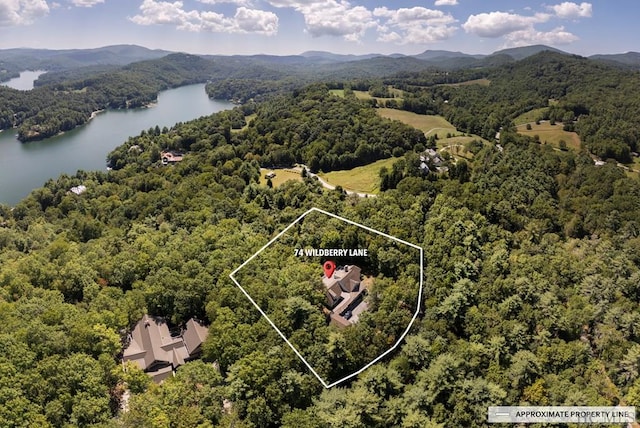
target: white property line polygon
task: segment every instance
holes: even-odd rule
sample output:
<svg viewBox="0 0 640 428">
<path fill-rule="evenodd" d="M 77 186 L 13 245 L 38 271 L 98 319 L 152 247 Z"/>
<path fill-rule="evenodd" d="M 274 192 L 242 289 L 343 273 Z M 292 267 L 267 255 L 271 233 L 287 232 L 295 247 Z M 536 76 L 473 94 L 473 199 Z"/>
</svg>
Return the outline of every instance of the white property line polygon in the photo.
<svg viewBox="0 0 640 428">
<path fill-rule="evenodd" d="M 287 344 L 317 378 L 325 388 L 329 389 L 351 378 L 356 376 L 383 358 L 395 349 L 406 336 L 419 314 L 422 297 L 424 261 L 423 248 L 419 246 L 384 233 L 318 208 L 313 207 L 300 216 L 284 229 L 237 268 L 228 275 L 231 279 Z M 393 346 L 376 358 L 357 371 L 328 385 L 321 377 L 266 314 L 234 277 L 235 274 L 255 258 L 263 251 L 277 240 L 291 228 L 311 212 L 318 212 L 337 219 L 400 243 L 407 245 L 418 250 L 420 254 L 420 272 L 418 298 L 416 310 L 409 324 Z"/>
</svg>

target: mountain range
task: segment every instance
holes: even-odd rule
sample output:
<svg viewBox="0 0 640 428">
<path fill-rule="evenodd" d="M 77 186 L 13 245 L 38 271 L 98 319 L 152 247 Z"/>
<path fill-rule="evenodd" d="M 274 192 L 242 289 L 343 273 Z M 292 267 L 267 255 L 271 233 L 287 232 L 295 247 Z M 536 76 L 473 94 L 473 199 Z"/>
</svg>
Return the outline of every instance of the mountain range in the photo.
<svg viewBox="0 0 640 428">
<path fill-rule="evenodd" d="M 199 55 L 228 68 L 242 70 L 261 68 L 269 71 L 265 75 L 279 74 L 285 71 L 300 76 L 318 75 L 326 78 L 347 79 L 357 76 L 362 78 L 387 76 L 399 72 L 416 72 L 430 67 L 445 70 L 467 69 L 496 66 L 515 62 L 544 51 L 551 51 L 566 55 L 572 54 L 544 45 L 533 45 L 524 47 L 505 49 L 486 55 L 443 50 L 429 50 L 413 55 L 396 54 L 386 55 L 379 54 L 351 55 L 337 54 L 321 51 L 309 51 L 296 55 Z M 106 72 L 136 62 L 159 59 L 173 52 L 163 50 L 154 50 L 135 45 L 115 45 L 92 49 L 73 49 L 57 50 L 20 48 L 0 50 L 0 82 L 16 77 L 24 70 L 45 70 L 49 71 L 38 84 L 52 83 L 63 79 L 84 77 L 99 72 Z M 622 54 L 607 54 L 591 55 L 590 59 L 629 69 L 640 69 L 640 52 L 629 52 Z"/>
</svg>

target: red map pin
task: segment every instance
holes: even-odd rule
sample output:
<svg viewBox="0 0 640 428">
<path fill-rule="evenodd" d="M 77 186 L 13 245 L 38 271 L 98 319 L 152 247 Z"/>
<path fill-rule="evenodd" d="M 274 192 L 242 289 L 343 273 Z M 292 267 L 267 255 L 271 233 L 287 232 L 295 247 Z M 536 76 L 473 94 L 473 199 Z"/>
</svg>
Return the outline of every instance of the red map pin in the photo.
<svg viewBox="0 0 640 428">
<path fill-rule="evenodd" d="M 336 265 L 335 262 L 328 260 L 323 264 L 323 268 L 326 276 L 327 278 L 331 278 L 333 274 L 336 269 Z"/>
</svg>

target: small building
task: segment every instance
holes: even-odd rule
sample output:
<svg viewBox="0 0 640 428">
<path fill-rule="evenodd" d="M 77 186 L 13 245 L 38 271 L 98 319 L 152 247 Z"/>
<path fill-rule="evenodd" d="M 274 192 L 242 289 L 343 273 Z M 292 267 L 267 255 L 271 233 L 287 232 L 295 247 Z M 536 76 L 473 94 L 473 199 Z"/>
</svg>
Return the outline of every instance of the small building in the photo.
<svg viewBox="0 0 640 428">
<path fill-rule="evenodd" d="M 145 315 L 136 325 L 129 337 L 129 343 L 123 353 L 123 362 L 132 361 L 153 378 L 154 382 L 159 383 L 166 378 L 172 375 L 176 368 L 188 361 L 197 358 L 201 355 L 201 346 L 208 334 L 208 329 L 193 318 L 189 320 L 184 331 L 178 336 L 172 336 L 166 323 L 162 318 Z"/>
<path fill-rule="evenodd" d="M 345 265 L 337 268 L 331 277 L 323 276 L 323 284 L 325 288 L 326 304 L 332 323 L 340 327 L 345 327 L 357 323 L 360 314 L 368 309 L 368 304 L 364 299 L 367 293 L 367 289 L 363 285 L 361 281 L 361 270 L 358 266 L 352 265 Z"/>
<path fill-rule="evenodd" d="M 77 195 L 81 195 L 83 193 L 87 190 L 87 187 L 84 185 L 81 185 L 77 186 L 71 187 L 69 191 Z"/>
<path fill-rule="evenodd" d="M 161 151 L 161 156 L 162 164 L 165 165 L 170 164 L 174 164 L 183 160 L 183 154 L 181 153 L 170 151 L 163 151 L 162 153 Z"/>
<path fill-rule="evenodd" d="M 430 148 L 421 154 L 419 158 L 420 160 L 420 164 L 419 169 L 425 174 L 431 171 L 436 170 L 440 172 L 441 165 L 445 162 L 444 161 L 440 153 L 435 150 Z"/>
</svg>

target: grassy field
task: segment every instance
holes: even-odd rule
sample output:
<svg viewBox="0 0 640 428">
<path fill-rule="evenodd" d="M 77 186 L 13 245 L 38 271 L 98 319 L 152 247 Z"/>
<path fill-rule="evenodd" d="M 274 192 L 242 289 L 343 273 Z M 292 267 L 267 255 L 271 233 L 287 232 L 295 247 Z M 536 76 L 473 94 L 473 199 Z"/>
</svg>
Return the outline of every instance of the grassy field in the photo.
<svg viewBox="0 0 640 428">
<path fill-rule="evenodd" d="M 389 88 L 390 92 L 396 96 L 396 98 L 388 98 L 374 97 L 379 102 L 383 102 L 387 100 L 394 100 L 401 101 L 402 97 L 403 91 L 398 89 L 393 88 Z M 366 91 L 358 91 L 354 90 L 353 92 L 357 99 L 364 100 L 369 100 L 374 98 Z M 333 89 L 328 92 L 334 95 L 341 97 L 345 96 L 344 89 Z"/>
<path fill-rule="evenodd" d="M 489 145 L 488 141 L 476 135 L 466 135 L 457 131 L 454 126 L 441 116 L 429 115 L 422 115 L 410 112 L 394 109 L 381 108 L 377 110 L 378 114 L 384 117 L 400 121 L 424 132 L 428 136 L 433 135 L 434 133 L 438 135 L 437 146 L 440 149 L 444 149 L 456 158 L 463 158 L 469 160 L 473 158 L 473 154 L 465 151 L 465 146 L 473 140 L 480 140 Z"/>
<path fill-rule="evenodd" d="M 437 132 L 440 139 L 440 132 L 448 133 L 452 133 L 456 132 L 456 128 L 441 116 L 429 115 L 422 115 L 411 112 L 396 109 L 380 108 L 376 110 L 380 116 L 391 119 L 400 121 L 424 132 L 429 135 L 433 132 Z"/>
<path fill-rule="evenodd" d="M 336 186 L 341 186 L 346 190 L 375 194 L 379 193 L 379 172 L 382 167 L 392 168 L 393 163 L 399 160 L 399 158 L 387 158 L 368 165 L 354 168 L 350 170 L 329 172 L 318 174 L 321 178 L 330 184 Z"/>
<path fill-rule="evenodd" d="M 276 173 L 275 177 L 271 179 L 272 183 L 274 187 L 278 187 L 285 182 L 290 180 L 299 181 L 303 181 L 300 173 L 296 171 L 289 169 L 267 169 L 261 168 L 260 171 L 261 176 L 260 179 L 260 184 L 266 186 L 267 180 L 265 176 L 268 172 L 272 171 Z"/>
<path fill-rule="evenodd" d="M 239 132 L 248 128 L 249 123 L 254 120 L 254 118 L 258 115 L 254 114 L 250 114 L 252 115 L 245 116 L 245 119 L 246 125 L 240 129 L 232 129 L 231 132 Z"/>
<path fill-rule="evenodd" d="M 564 140 L 566 143 L 568 148 L 576 150 L 580 150 L 580 137 L 574 132 L 567 132 L 562 129 L 563 125 L 559 122 L 552 126 L 547 120 L 537 125 L 533 122 L 531 130 L 527 130 L 525 125 L 521 125 L 517 127 L 518 133 L 530 136 L 538 135 L 541 143 L 545 143 L 553 145 L 555 147 L 559 147 L 560 140 Z"/>
<path fill-rule="evenodd" d="M 358 91 L 354 90 L 354 95 L 355 93 L 356 98 L 363 100 L 367 100 L 375 98 L 378 102 L 383 102 L 387 100 L 396 100 L 401 101 L 401 98 L 383 97 L 373 97 L 366 91 Z M 391 92 L 397 93 L 398 91 L 401 93 L 402 91 L 397 90 L 391 89 Z"/>
<path fill-rule="evenodd" d="M 463 82 L 446 84 L 441 84 L 437 86 L 448 86 L 452 87 L 465 86 L 472 85 L 489 86 L 490 84 L 490 80 L 485 78 L 480 78 L 482 79 L 476 79 Z"/>
<path fill-rule="evenodd" d="M 543 114 L 547 108 L 537 108 L 539 109 L 534 109 L 524 113 L 517 117 L 513 121 L 516 126 L 528 123 L 532 123 L 539 119 Z"/>
</svg>

